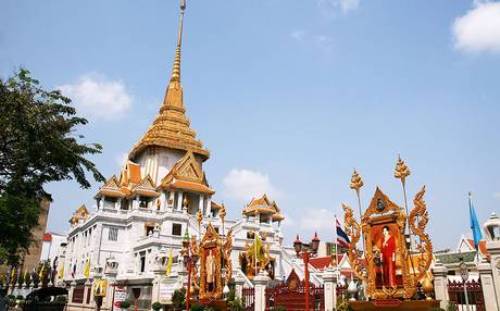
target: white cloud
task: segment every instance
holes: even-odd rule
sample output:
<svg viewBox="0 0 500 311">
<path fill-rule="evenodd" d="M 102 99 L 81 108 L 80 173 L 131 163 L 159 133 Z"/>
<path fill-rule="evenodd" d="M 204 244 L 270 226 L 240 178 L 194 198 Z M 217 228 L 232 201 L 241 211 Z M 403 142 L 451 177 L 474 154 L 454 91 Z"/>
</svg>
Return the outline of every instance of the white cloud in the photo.
<svg viewBox="0 0 500 311">
<path fill-rule="evenodd" d="M 324 35 L 316 35 L 314 38 L 314 43 L 315 41 L 316 46 L 325 52 L 330 52 L 332 48 L 332 45 L 333 41 L 331 37 Z"/>
<path fill-rule="evenodd" d="M 244 169 L 233 169 L 223 178 L 224 194 L 226 196 L 247 203 L 254 197 L 259 197 L 266 193 L 272 199 L 280 196 L 281 193 L 271 182 L 268 175 L 260 172 Z"/>
<path fill-rule="evenodd" d="M 298 41 L 303 41 L 306 35 L 306 31 L 302 30 L 297 30 L 290 33 L 290 37 Z"/>
<path fill-rule="evenodd" d="M 453 26 L 453 32 L 455 48 L 467 52 L 495 52 L 500 53 L 500 2 L 479 1 L 474 1 L 475 7 L 468 11 L 466 14 L 455 19 Z"/>
<path fill-rule="evenodd" d="M 121 118 L 128 112 L 131 106 L 132 98 L 128 93 L 124 84 L 120 81 L 110 81 L 101 76 L 93 74 L 94 75 L 84 75 L 75 83 L 62 85 L 57 87 L 66 96 L 72 99 L 75 106 L 82 114 L 92 118 L 109 120 Z"/>
<path fill-rule="evenodd" d="M 307 213 L 304 213 L 301 217 L 299 225 L 302 230 L 310 230 L 319 231 L 327 229 L 334 230 L 331 228 L 335 228 L 335 220 L 333 212 L 325 209 L 308 209 Z"/>
<path fill-rule="evenodd" d="M 329 36 L 322 34 L 310 34 L 304 30 L 297 30 L 290 33 L 290 37 L 296 41 L 313 46 L 320 50 L 324 52 L 331 52 L 333 45 L 333 39 Z"/>
<path fill-rule="evenodd" d="M 318 0 L 318 4 L 322 10 L 326 11 L 328 14 L 332 14 L 336 11 L 340 9 L 343 13 L 347 13 L 358 8 L 360 3 L 360 0 Z"/>
<path fill-rule="evenodd" d="M 500 199 L 500 192 L 497 192 L 493 194 L 493 197 L 497 199 Z"/>
</svg>

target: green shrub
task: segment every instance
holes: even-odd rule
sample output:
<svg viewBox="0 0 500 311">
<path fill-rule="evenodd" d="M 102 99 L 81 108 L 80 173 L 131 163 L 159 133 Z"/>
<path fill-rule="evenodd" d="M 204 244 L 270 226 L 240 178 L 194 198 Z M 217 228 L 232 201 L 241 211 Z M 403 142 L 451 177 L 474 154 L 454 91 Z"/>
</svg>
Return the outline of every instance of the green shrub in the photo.
<svg viewBox="0 0 500 311">
<path fill-rule="evenodd" d="M 446 311 L 456 311 L 457 309 L 456 305 L 455 304 L 455 303 L 450 301 L 448 304 Z"/>
<path fill-rule="evenodd" d="M 235 297 L 233 300 L 229 300 L 228 302 L 229 310 L 232 311 L 243 311 L 244 309 L 243 303 L 239 298 Z"/>
<path fill-rule="evenodd" d="M 160 302 L 154 302 L 152 305 L 152 309 L 156 311 L 160 310 L 164 307 L 163 306 Z"/>
<path fill-rule="evenodd" d="M 185 308 L 185 303 L 186 289 L 184 288 L 180 288 L 182 289 L 176 290 L 174 292 L 172 298 L 172 305 L 173 305 L 175 309 L 181 309 Z"/>
<path fill-rule="evenodd" d="M 283 306 L 279 305 L 277 306 L 276 306 L 274 310 L 277 311 L 287 311 L 287 309 Z"/>
<path fill-rule="evenodd" d="M 56 303 L 66 303 L 67 301 L 67 296 L 61 295 L 59 296 L 57 296 L 54 301 Z"/>
<path fill-rule="evenodd" d="M 197 304 L 193 304 L 190 308 L 191 311 L 205 311 L 205 310 L 204 306 Z"/>
<path fill-rule="evenodd" d="M 24 300 L 24 296 L 22 295 L 17 295 L 16 298 L 18 300 Z"/>
<path fill-rule="evenodd" d="M 130 301 L 127 299 L 123 301 L 120 304 L 120 308 L 124 309 L 128 309 L 131 305 Z"/>
</svg>

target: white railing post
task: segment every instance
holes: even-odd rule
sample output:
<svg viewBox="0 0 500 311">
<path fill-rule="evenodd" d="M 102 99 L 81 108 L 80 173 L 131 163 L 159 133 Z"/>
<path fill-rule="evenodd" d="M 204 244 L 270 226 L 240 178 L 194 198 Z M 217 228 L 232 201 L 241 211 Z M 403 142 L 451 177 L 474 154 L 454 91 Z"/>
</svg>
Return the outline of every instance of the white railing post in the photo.
<svg viewBox="0 0 500 311">
<path fill-rule="evenodd" d="M 434 284 L 435 298 L 440 301 L 441 308 L 446 309 L 449 303 L 448 283 L 448 279 L 447 275 L 449 270 L 440 262 L 436 261 L 433 268 L 432 267 L 432 271 L 434 278 Z"/>
</svg>

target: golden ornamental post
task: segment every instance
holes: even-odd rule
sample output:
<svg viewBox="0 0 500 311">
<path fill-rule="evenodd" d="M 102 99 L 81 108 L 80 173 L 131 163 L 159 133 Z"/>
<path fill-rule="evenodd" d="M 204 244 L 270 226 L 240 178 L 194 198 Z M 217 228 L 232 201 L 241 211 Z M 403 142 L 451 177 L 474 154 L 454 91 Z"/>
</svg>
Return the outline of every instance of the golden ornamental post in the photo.
<svg viewBox="0 0 500 311">
<path fill-rule="evenodd" d="M 197 218 L 198 228 L 199 234 L 198 234 L 201 240 L 201 225 L 203 218 L 203 212 L 202 214 L 201 210 L 198 210 L 197 214 Z"/>
<path fill-rule="evenodd" d="M 362 213 L 362 209 L 360 193 L 361 188 L 365 185 L 362 179 L 360 174 L 354 169 L 351 179 L 350 186 L 350 188 L 354 190 L 356 194 L 358 202 L 358 207 L 360 216 L 360 220 L 361 222 L 363 217 Z M 364 237 L 361 229 L 362 243 L 362 247 L 363 253 L 364 255 Z"/>
<path fill-rule="evenodd" d="M 220 204 L 222 205 L 221 210 L 219 212 L 219 217 L 221 218 L 222 226 L 222 235 L 224 236 L 225 232 L 224 234 L 224 221 L 226 214 L 226 210 L 224 204 L 225 203 Z"/>
<path fill-rule="evenodd" d="M 359 173 L 354 169 L 351 179 L 350 186 L 350 188 L 354 190 L 356 193 L 358 201 L 358 205 L 360 217 L 361 220 L 362 216 L 362 211 L 360 195 L 360 190 L 364 185 L 363 181 Z"/>
<path fill-rule="evenodd" d="M 406 179 L 411 173 L 408 167 L 405 162 L 401 159 L 400 155 L 398 155 L 398 159 L 396 165 L 394 175 L 394 177 L 401 180 L 402 188 L 403 188 L 404 200 L 405 210 L 407 216 L 408 214 L 408 205 L 407 201 L 406 182 L 405 184 Z"/>
</svg>

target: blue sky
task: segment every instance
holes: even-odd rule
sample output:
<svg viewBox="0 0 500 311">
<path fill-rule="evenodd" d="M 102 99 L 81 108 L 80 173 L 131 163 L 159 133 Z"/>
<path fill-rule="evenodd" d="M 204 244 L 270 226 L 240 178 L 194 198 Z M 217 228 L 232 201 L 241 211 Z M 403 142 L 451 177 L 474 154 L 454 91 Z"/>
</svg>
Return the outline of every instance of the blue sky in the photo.
<svg viewBox="0 0 500 311">
<path fill-rule="evenodd" d="M 355 206 L 356 198 L 348 186 L 353 168 L 358 168 L 365 181 L 362 196 L 365 207 L 378 184 L 395 201 L 401 203 L 402 191 L 392 172 L 399 152 L 413 171 L 407 182 L 410 199 L 424 183 L 428 189 L 426 197 L 431 217 L 429 232 L 437 248 L 455 247 L 461 234 L 468 233 L 467 191 L 472 191 L 480 223 L 500 207 L 500 87 L 500 6 L 498 2 L 457 0 L 425 1 L 308 0 L 210 1 L 191 0 L 186 13 L 182 71 L 186 105 L 192 126 L 213 154 L 205 166 L 209 182 L 217 191 L 215 199 L 224 201 L 231 217 L 238 217 L 244 204 L 261 191 L 270 192 L 288 218 L 283 228 L 289 242 L 298 231 L 307 240 L 316 229 L 324 240 L 333 238 L 333 213 L 340 213 L 341 201 Z M 159 107 L 169 75 L 175 47 L 178 7 L 178 1 L 36 1 L 0 0 L 0 76 L 6 77 L 23 65 L 48 88 L 60 88 L 73 98 L 76 106 L 91 122 L 80 131 L 88 142 L 100 142 L 104 147 L 103 154 L 93 158 L 105 176 L 119 173 L 121 160 L 148 127 Z M 96 189 L 82 190 L 73 182 L 59 182 L 47 186 L 54 198 L 49 221 L 49 230 L 65 233 L 70 215 L 82 202 L 91 206 Z"/>
</svg>

